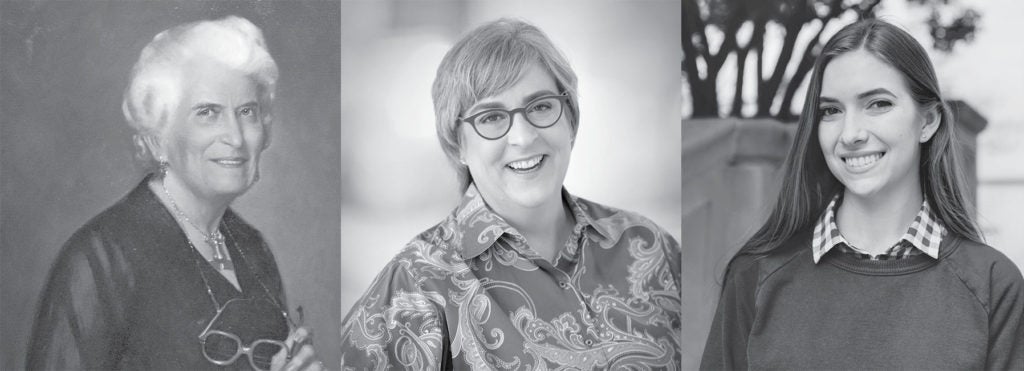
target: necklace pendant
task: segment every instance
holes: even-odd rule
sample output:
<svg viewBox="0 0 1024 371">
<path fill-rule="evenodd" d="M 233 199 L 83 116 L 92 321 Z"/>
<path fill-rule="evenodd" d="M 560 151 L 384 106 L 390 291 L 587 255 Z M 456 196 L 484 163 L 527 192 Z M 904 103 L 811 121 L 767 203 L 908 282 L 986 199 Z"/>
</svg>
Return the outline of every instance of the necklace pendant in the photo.
<svg viewBox="0 0 1024 371">
<path fill-rule="evenodd" d="M 217 231 L 213 233 L 209 234 L 203 234 L 205 242 L 216 249 L 220 250 L 219 249 L 225 246 L 225 239 L 223 235 Z"/>
<path fill-rule="evenodd" d="M 232 261 L 222 258 L 215 258 L 209 262 L 217 269 L 223 271 L 228 270 L 233 271 L 234 269 Z"/>
<path fill-rule="evenodd" d="M 224 236 L 219 231 L 212 234 L 208 235 L 205 242 L 213 249 L 212 258 L 208 261 L 219 270 L 233 270 L 233 264 L 227 252 Z"/>
</svg>

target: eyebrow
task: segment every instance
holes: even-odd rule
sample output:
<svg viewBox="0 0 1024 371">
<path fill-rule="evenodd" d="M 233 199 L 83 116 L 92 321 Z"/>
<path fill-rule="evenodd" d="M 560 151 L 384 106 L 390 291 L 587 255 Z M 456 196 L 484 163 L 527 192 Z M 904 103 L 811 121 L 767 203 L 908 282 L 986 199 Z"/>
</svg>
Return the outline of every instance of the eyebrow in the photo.
<svg viewBox="0 0 1024 371">
<path fill-rule="evenodd" d="M 549 90 L 542 90 L 533 93 L 527 96 L 522 100 L 522 104 L 525 105 L 540 97 L 546 96 L 557 95 L 557 94 Z"/>
<path fill-rule="evenodd" d="M 207 102 L 201 102 L 192 106 L 192 111 L 195 111 L 204 109 L 209 108 L 222 108 L 223 106 L 219 104 Z"/>
<path fill-rule="evenodd" d="M 219 109 L 224 107 L 223 105 L 215 103 L 209 102 L 201 102 L 192 106 L 191 110 L 195 111 L 204 109 L 209 108 L 215 108 Z M 249 107 L 258 106 L 258 102 L 254 100 L 255 101 L 250 101 L 242 104 L 236 107 L 237 108 Z"/>
<path fill-rule="evenodd" d="M 471 107 L 467 112 L 476 112 L 487 109 L 507 109 L 505 105 L 499 102 L 488 102 L 477 104 Z M 537 91 L 526 96 L 522 100 L 522 104 L 525 105 L 540 97 L 554 95 L 558 94 L 546 89 L 544 90 Z"/>
<path fill-rule="evenodd" d="M 877 88 L 861 93 L 857 95 L 857 99 L 860 100 L 872 96 L 876 95 L 883 94 L 889 95 L 894 97 L 897 96 L 890 91 L 886 89 L 882 88 Z M 834 98 L 825 96 L 819 97 L 819 101 L 826 103 L 838 103 L 838 100 Z"/>
</svg>

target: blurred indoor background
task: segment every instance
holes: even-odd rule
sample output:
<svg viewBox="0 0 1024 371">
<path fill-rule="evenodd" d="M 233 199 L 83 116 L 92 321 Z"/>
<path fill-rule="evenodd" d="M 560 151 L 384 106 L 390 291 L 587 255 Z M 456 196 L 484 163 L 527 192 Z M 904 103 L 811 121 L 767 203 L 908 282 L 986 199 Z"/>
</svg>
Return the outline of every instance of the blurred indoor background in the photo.
<svg viewBox="0 0 1024 371">
<path fill-rule="evenodd" d="M 459 196 L 455 175 L 447 163 L 436 138 L 430 89 L 440 59 L 461 34 L 482 23 L 502 17 L 519 17 L 540 27 L 565 54 L 579 77 L 581 116 L 580 128 L 565 184 L 571 193 L 611 206 L 636 211 L 654 220 L 678 239 L 680 235 L 680 25 L 679 1 L 516 1 L 488 2 L 468 1 L 420 2 L 416 1 L 342 2 L 342 239 L 341 298 L 343 315 L 366 289 L 379 270 L 417 234 L 441 221 L 456 205 Z"/>
</svg>

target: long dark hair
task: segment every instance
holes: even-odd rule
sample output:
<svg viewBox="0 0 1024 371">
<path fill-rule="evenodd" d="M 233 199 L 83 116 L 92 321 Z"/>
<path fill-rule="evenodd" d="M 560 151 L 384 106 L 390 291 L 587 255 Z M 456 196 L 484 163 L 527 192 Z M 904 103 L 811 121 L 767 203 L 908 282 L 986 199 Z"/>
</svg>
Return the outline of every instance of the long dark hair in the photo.
<svg viewBox="0 0 1024 371">
<path fill-rule="evenodd" d="M 900 72 L 919 108 L 926 111 L 933 110 L 940 115 L 940 125 L 931 139 L 922 144 L 922 155 L 919 165 L 923 194 L 938 218 L 950 232 L 981 243 L 981 236 L 973 217 L 973 205 L 965 194 L 966 184 L 954 118 L 942 96 L 932 64 L 922 46 L 909 34 L 896 26 L 877 19 L 867 19 L 848 25 L 836 33 L 824 46 L 815 63 L 793 145 L 788 153 L 784 168 L 783 183 L 777 199 L 768 219 L 740 250 L 738 254 L 759 254 L 768 253 L 799 232 L 812 226 L 833 195 L 843 190 L 843 186 L 828 169 L 817 136 L 819 117 L 818 108 L 823 72 L 828 63 L 837 56 L 857 50 L 867 51 Z"/>
</svg>

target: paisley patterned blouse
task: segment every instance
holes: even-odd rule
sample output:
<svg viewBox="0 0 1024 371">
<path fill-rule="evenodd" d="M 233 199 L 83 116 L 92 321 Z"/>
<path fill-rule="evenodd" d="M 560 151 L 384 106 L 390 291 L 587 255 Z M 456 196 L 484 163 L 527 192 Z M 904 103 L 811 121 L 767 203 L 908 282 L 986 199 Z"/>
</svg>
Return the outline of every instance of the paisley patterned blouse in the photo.
<svg viewBox="0 0 1024 371">
<path fill-rule="evenodd" d="M 459 206 L 445 220 L 417 236 L 387 265 L 349 313 L 342 326 L 342 364 L 344 369 L 595 369 L 680 369 L 680 270 L 681 248 L 668 233 L 644 217 L 574 197 L 563 189 L 563 198 L 573 211 L 576 223 L 570 238 L 552 264 L 529 247 L 522 236 L 486 205 L 474 185 L 470 185 Z"/>
</svg>

